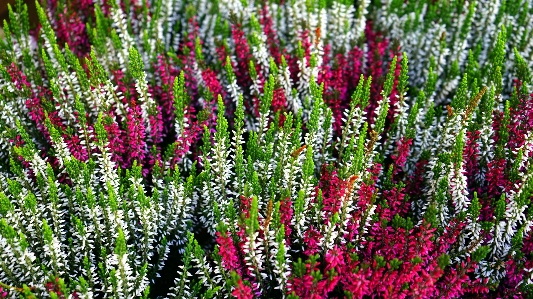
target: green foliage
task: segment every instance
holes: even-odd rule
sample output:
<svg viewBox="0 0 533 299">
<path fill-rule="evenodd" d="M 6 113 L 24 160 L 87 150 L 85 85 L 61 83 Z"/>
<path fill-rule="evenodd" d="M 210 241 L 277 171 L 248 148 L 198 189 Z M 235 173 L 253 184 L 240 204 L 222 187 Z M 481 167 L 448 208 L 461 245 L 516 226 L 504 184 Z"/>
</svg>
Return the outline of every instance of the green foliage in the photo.
<svg viewBox="0 0 533 299">
<path fill-rule="evenodd" d="M 129 69 L 131 74 L 134 78 L 138 80 L 142 78 L 143 78 L 144 68 L 144 64 L 141 57 L 139 53 L 135 47 L 131 47 L 129 50 Z"/>
</svg>

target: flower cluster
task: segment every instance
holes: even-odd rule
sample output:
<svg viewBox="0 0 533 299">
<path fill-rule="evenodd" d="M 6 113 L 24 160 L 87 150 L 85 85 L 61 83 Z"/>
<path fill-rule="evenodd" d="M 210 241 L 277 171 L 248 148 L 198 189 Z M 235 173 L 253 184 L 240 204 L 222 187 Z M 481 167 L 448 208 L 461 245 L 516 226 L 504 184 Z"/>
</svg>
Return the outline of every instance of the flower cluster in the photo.
<svg viewBox="0 0 533 299">
<path fill-rule="evenodd" d="M 419 1 L 275 0 L 150 0 L 44 0 L 37 3 L 38 28 L 30 28 L 27 6 L 18 0 L 4 25 L 5 38 L 0 44 L 0 298 L 108 298 L 479 298 L 529 298 L 533 293 L 533 95 L 529 92 L 533 83 L 533 1 L 488 0 Z"/>
</svg>

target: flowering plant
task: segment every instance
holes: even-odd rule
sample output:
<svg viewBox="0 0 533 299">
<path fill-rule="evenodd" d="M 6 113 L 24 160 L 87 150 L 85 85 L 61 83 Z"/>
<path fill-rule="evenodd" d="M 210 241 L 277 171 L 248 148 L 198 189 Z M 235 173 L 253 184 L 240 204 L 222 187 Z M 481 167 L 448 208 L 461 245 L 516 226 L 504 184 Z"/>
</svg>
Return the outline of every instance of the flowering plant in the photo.
<svg viewBox="0 0 533 299">
<path fill-rule="evenodd" d="M 125 298 L 472 298 L 528 298 L 533 293 L 533 210 L 530 206 L 533 189 L 533 105 L 531 68 L 533 64 L 533 3 L 528 0 L 381 1 L 309 0 L 273 1 L 140 0 L 44 0 L 37 2 L 38 28 L 30 29 L 27 6 L 18 0 L 4 25 L 6 36 L 0 46 L 0 298 L 85 298 L 102 297 Z"/>
</svg>

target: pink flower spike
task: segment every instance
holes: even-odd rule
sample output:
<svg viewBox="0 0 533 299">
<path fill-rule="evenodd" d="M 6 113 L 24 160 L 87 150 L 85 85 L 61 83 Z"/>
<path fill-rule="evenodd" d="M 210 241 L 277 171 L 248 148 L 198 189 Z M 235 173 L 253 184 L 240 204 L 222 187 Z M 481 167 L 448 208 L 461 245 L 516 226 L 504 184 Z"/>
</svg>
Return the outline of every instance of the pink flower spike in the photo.
<svg viewBox="0 0 533 299">
<path fill-rule="evenodd" d="M 239 277 L 239 280 L 236 285 L 234 291 L 233 289 L 232 295 L 236 297 L 238 299 L 253 299 L 254 297 L 252 291 L 252 289 L 248 286 L 244 285 L 243 281 Z"/>
</svg>

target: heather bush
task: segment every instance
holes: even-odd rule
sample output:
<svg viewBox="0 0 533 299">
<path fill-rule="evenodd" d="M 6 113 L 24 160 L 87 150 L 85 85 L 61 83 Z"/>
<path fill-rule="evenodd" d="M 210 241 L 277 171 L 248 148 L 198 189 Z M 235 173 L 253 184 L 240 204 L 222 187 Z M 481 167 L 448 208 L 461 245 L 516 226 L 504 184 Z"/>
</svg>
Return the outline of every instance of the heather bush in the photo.
<svg viewBox="0 0 533 299">
<path fill-rule="evenodd" d="M 533 159 L 533 105 L 531 68 L 533 64 L 533 3 L 529 0 L 376 1 L 317 0 L 264 1 L 202 0 L 42 0 L 36 4 L 40 26 L 30 29 L 27 6 L 18 0 L 3 27 L 7 37 L 0 44 L 0 298 L 372 298 L 531 298 L 533 290 Z"/>
</svg>

